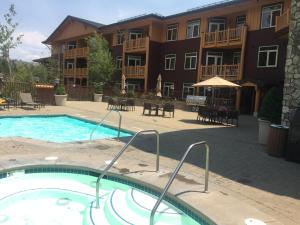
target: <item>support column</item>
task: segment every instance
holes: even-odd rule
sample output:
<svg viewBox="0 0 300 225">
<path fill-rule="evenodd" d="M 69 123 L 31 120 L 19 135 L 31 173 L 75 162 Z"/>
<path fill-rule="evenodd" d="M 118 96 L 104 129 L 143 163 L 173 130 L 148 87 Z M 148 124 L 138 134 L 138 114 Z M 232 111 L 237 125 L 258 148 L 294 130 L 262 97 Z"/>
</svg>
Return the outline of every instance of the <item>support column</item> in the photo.
<svg viewBox="0 0 300 225">
<path fill-rule="evenodd" d="M 261 91 L 257 86 L 255 89 L 256 93 L 255 94 L 255 103 L 254 112 L 253 114 L 256 118 L 259 110 L 260 102 Z"/>
<path fill-rule="evenodd" d="M 291 0 L 291 14 L 289 26 L 289 39 L 287 49 L 287 53 L 285 71 L 284 93 L 283 96 L 282 121 L 282 125 L 290 125 L 289 118 L 290 120 L 290 114 L 300 103 L 300 37 L 299 33 L 300 29 L 300 0 Z"/>
<path fill-rule="evenodd" d="M 241 96 L 241 88 L 239 88 L 235 91 L 237 91 L 236 96 L 236 110 L 238 110 L 239 112 L 240 108 Z"/>
</svg>

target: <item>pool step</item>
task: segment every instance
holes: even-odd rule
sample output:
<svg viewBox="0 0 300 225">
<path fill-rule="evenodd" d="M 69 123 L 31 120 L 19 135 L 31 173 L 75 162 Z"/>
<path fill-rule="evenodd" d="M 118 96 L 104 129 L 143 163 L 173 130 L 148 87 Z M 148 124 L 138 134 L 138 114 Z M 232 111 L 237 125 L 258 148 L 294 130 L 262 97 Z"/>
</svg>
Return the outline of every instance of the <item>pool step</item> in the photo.
<svg viewBox="0 0 300 225">
<path fill-rule="evenodd" d="M 117 189 L 112 191 L 105 203 L 104 207 L 104 211 L 106 216 L 108 220 L 111 224 L 118 224 L 122 225 L 126 224 L 135 225 L 148 225 L 151 211 L 156 201 L 156 199 L 140 191 L 133 189 L 129 189 L 127 192 Z M 155 219 L 157 220 L 156 225 L 164 225 L 168 224 L 177 225 L 181 225 L 181 215 L 164 203 L 159 206 L 157 213 L 155 215 Z"/>
</svg>

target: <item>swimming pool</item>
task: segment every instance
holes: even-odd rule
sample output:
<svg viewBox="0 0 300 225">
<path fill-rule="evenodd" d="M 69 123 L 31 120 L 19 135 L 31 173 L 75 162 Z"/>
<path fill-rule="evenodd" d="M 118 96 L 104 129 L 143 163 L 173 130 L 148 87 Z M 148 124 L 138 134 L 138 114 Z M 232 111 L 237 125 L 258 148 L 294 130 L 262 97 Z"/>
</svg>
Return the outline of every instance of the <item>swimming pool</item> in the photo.
<svg viewBox="0 0 300 225">
<path fill-rule="evenodd" d="M 53 142 L 59 143 L 80 141 L 89 140 L 91 132 L 95 128 L 96 124 L 89 121 L 65 115 L 58 115 L 56 116 L 27 116 L 5 117 L 0 117 L 0 137 L 21 137 Z M 108 126 L 102 125 L 96 129 L 93 135 L 93 139 L 115 138 L 118 134 L 118 130 Z M 120 131 L 120 137 L 125 137 L 133 135 L 125 131 Z"/>
<path fill-rule="evenodd" d="M 148 225 L 151 210 L 157 199 L 153 194 L 158 194 L 153 190 L 140 184 L 125 179 L 120 177 L 110 175 L 101 181 L 100 198 L 100 207 L 98 210 L 95 205 L 95 184 L 98 173 L 84 170 L 65 168 L 49 168 L 33 168 L 0 174 L 0 208 L 0 224 L 11 225 L 21 225 L 25 224 L 36 225 L 101 225 Z M 162 202 L 155 215 L 155 225 L 216 225 L 204 216 L 195 213 L 175 200 Z"/>
</svg>

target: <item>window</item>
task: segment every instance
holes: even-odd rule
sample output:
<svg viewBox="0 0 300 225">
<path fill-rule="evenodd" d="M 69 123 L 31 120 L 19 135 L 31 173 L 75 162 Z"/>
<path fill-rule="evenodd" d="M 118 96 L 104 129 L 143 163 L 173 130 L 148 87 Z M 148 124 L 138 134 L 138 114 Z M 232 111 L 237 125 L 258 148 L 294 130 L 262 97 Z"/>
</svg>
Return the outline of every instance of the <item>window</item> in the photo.
<svg viewBox="0 0 300 225">
<path fill-rule="evenodd" d="M 210 20 L 209 23 L 209 32 L 221 31 L 225 29 L 225 19 L 221 18 L 214 18 Z"/>
<path fill-rule="evenodd" d="M 197 61 L 197 54 L 196 52 L 194 53 L 186 53 L 185 56 L 185 62 L 184 66 L 185 70 L 192 70 L 196 69 Z"/>
<path fill-rule="evenodd" d="M 240 64 L 240 59 L 241 53 L 239 52 L 234 52 L 233 55 L 233 64 L 234 64 L 237 65 L 235 64 Z"/>
<path fill-rule="evenodd" d="M 71 41 L 73 42 L 69 42 L 67 45 L 67 49 L 69 50 L 77 48 L 76 47 L 76 41 Z"/>
<path fill-rule="evenodd" d="M 200 20 L 196 20 L 198 21 L 194 21 L 188 22 L 187 27 L 187 39 L 191 38 L 195 38 L 199 37 L 200 33 Z"/>
<path fill-rule="evenodd" d="M 275 4 L 277 5 L 266 6 L 262 8 L 261 23 L 261 27 L 262 29 L 267 28 L 274 27 L 276 22 L 276 16 L 280 16 L 282 12 L 282 4 Z"/>
<path fill-rule="evenodd" d="M 195 93 L 195 89 L 192 85 L 194 84 L 191 83 L 183 83 L 183 85 L 182 98 L 185 99 L 187 95 L 194 95 Z"/>
<path fill-rule="evenodd" d="M 142 31 L 137 31 L 139 30 L 135 31 L 130 31 L 129 36 L 129 38 L 130 40 L 135 39 L 142 38 L 143 36 L 143 35 Z"/>
<path fill-rule="evenodd" d="M 222 65 L 223 63 L 223 53 L 221 52 L 210 52 L 209 50 L 206 54 L 206 65 Z"/>
<path fill-rule="evenodd" d="M 117 56 L 116 59 L 116 69 L 121 70 L 122 68 L 122 56 Z"/>
<path fill-rule="evenodd" d="M 236 27 L 240 27 L 246 24 L 246 16 L 244 15 L 240 15 L 242 16 L 237 16 L 236 19 Z"/>
<path fill-rule="evenodd" d="M 163 95 L 164 96 L 169 97 L 173 95 L 174 93 L 174 83 L 172 82 L 164 82 Z"/>
<path fill-rule="evenodd" d="M 66 68 L 69 69 L 73 69 L 74 67 L 74 63 L 71 62 L 67 62 L 66 64 Z"/>
<path fill-rule="evenodd" d="M 258 57 L 258 67 L 277 67 L 278 50 L 278 46 L 261 46 L 260 48 L 259 46 Z"/>
<path fill-rule="evenodd" d="M 178 36 L 178 25 L 169 25 L 167 29 L 167 41 L 173 41 L 177 40 Z"/>
<path fill-rule="evenodd" d="M 118 31 L 117 34 L 117 45 L 122 45 L 125 39 L 125 36 L 124 31 Z"/>
<path fill-rule="evenodd" d="M 141 56 L 128 56 L 128 66 L 141 66 Z"/>
<path fill-rule="evenodd" d="M 165 70 L 175 70 L 176 59 L 176 55 L 174 54 L 169 54 L 165 56 Z"/>
</svg>

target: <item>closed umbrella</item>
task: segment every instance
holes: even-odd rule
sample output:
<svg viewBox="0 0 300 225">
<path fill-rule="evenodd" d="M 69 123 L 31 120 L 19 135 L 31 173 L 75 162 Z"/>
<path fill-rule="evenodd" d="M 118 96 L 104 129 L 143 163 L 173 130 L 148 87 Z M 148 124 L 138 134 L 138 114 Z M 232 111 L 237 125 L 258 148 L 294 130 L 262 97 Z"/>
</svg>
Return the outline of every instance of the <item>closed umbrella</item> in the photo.
<svg viewBox="0 0 300 225">
<path fill-rule="evenodd" d="M 161 97 L 162 97 L 161 90 L 161 84 L 162 80 L 161 75 L 160 73 L 157 79 L 156 94 L 156 96 Z"/>
<path fill-rule="evenodd" d="M 191 86 L 198 87 L 203 87 L 220 88 L 240 88 L 241 86 L 232 82 L 226 80 L 220 77 L 216 76 L 215 77 L 208 79 L 204 81 L 196 83 Z M 214 89 L 212 92 L 212 102 L 214 102 Z"/>
<path fill-rule="evenodd" d="M 126 89 L 125 84 L 126 86 L 125 81 L 126 83 L 126 78 L 124 74 L 122 75 L 121 84 L 121 94 L 124 95 L 126 94 Z"/>
</svg>

